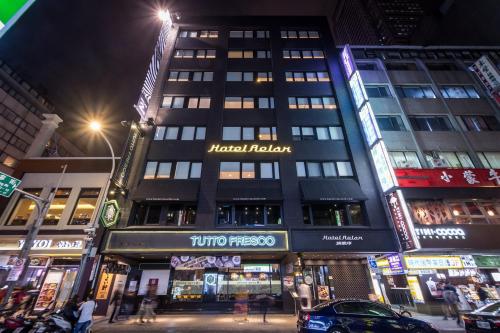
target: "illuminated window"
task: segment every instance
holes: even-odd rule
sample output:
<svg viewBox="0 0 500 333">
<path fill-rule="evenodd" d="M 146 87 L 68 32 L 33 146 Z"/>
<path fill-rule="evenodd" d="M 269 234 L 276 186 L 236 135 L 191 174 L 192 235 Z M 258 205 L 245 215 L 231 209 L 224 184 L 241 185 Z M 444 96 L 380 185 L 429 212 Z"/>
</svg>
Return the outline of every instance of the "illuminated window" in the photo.
<svg viewBox="0 0 500 333">
<path fill-rule="evenodd" d="M 166 131 L 165 141 L 166 140 L 177 140 L 179 131 L 179 127 L 168 127 Z"/>
<path fill-rule="evenodd" d="M 500 168 L 500 152 L 479 152 L 478 155 L 484 167 L 491 168 L 496 168 L 496 169 Z"/>
<path fill-rule="evenodd" d="M 389 154 L 392 166 L 395 168 L 421 168 L 421 166 L 417 156 L 416 152 L 412 151 L 390 151 Z"/>
<path fill-rule="evenodd" d="M 468 153 L 466 152 L 452 152 L 432 151 L 424 152 L 424 156 L 431 167 L 435 167 L 437 168 L 441 167 L 460 168 L 474 168 L 474 165 Z"/>
<path fill-rule="evenodd" d="M 243 162 L 242 165 L 242 169 L 241 178 L 244 179 L 254 179 L 255 177 L 255 163 L 249 162 Z"/>
<path fill-rule="evenodd" d="M 284 30 L 286 31 L 281 31 L 280 36 L 281 34 L 281 38 L 286 39 L 296 39 L 297 37 L 301 39 L 307 39 L 307 38 L 311 39 L 315 39 L 319 38 L 319 32 L 317 31 L 304 31 Z"/>
<path fill-rule="evenodd" d="M 304 224 L 311 224 L 321 226 L 334 226 L 359 225 L 364 225 L 364 219 L 362 209 L 360 203 L 332 203 L 330 204 L 321 204 L 305 205 L 302 207 Z"/>
<path fill-rule="evenodd" d="M 21 226 L 25 225 L 30 217 L 36 206 L 32 200 L 25 197 L 20 197 L 15 207 L 12 212 L 10 217 L 6 225 L 13 226 Z M 23 189 L 24 191 L 39 197 L 41 194 L 42 188 L 36 189 Z"/>
<path fill-rule="evenodd" d="M 336 127 L 332 126 L 330 127 L 292 127 L 292 136 L 295 141 L 306 140 L 343 140 L 343 135 L 341 127 Z"/>
<path fill-rule="evenodd" d="M 158 165 L 158 170 L 156 176 L 157 179 L 167 179 L 171 178 L 172 163 L 170 162 L 160 162 Z"/>
<path fill-rule="evenodd" d="M 221 162 L 220 164 L 220 168 L 219 179 L 240 179 L 240 162 Z"/>
<path fill-rule="evenodd" d="M 100 192 L 100 188 L 82 188 L 80 192 L 78 200 L 73 213 L 69 224 L 74 225 L 86 225 L 91 222 L 91 219 L 96 207 L 98 198 Z"/>
<path fill-rule="evenodd" d="M 442 86 L 441 85 L 440 90 L 444 98 L 472 98 L 476 99 L 480 98 L 474 86 L 470 85 L 461 86 L 457 85 L 452 85 L 454 86 Z"/>
<path fill-rule="evenodd" d="M 221 162 L 220 164 L 219 179 L 229 180 L 244 179 L 252 179 L 256 178 L 261 179 L 279 179 L 279 162 Z"/>
<path fill-rule="evenodd" d="M 242 107 L 242 98 L 240 97 L 225 97 L 225 99 L 224 108 L 229 109 L 241 109 Z"/>
<path fill-rule="evenodd" d="M 71 188 L 59 188 L 55 194 L 54 198 L 51 203 L 48 211 L 43 221 L 43 225 L 57 225 L 61 218 L 63 212 L 66 206 L 67 201 L 71 192 Z"/>
<path fill-rule="evenodd" d="M 177 162 L 176 165 L 174 178 L 177 179 L 188 179 L 189 177 L 189 170 L 190 162 Z"/>
<path fill-rule="evenodd" d="M 275 225 L 282 225 L 281 210 L 281 206 L 277 205 L 257 205 L 253 204 L 247 205 L 237 205 L 221 203 L 217 205 L 217 224 L 220 225 L 240 227 L 241 226 L 248 227 L 252 226 Z"/>
<path fill-rule="evenodd" d="M 254 98 L 252 97 L 244 97 L 243 100 L 243 109 L 253 109 L 255 107 L 254 104 Z"/>
<path fill-rule="evenodd" d="M 319 178 L 342 177 L 352 177 L 353 173 L 350 162 L 342 161 L 335 162 L 333 161 L 326 161 L 322 162 L 308 161 L 304 162 L 299 160 L 296 164 L 297 176 L 307 178 Z"/>
<path fill-rule="evenodd" d="M 144 179 L 154 179 L 156 175 L 156 171 L 158 163 L 159 162 L 152 161 L 148 161 L 146 165 L 144 176 Z"/>
<path fill-rule="evenodd" d="M 237 58 L 243 58 L 243 54 L 242 50 L 229 50 L 228 53 L 228 58 L 234 59 Z"/>
</svg>

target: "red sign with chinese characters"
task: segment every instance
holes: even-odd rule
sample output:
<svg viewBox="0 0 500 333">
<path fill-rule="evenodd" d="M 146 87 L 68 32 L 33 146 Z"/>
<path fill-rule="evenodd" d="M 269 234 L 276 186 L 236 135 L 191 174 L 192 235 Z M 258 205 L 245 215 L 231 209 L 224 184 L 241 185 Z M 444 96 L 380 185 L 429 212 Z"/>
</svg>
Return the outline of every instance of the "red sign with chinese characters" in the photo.
<svg viewBox="0 0 500 333">
<path fill-rule="evenodd" d="M 500 187 L 500 169 L 480 169 L 474 168 L 466 169 L 444 168 L 437 168 L 433 169 L 396 169 L 394 170 L 400 186 L 401 187 L 484 187 Z"/>
</svg>

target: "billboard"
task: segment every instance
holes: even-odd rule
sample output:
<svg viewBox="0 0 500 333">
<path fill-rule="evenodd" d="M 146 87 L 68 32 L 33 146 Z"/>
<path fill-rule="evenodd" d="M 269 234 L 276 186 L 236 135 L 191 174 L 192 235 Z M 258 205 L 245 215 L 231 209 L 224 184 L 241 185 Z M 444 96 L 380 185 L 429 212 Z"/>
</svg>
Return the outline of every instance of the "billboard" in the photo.
<svg viewBox="0 0 500 333">
<path fill-rule="evenodd" d="M 7 1 L 0 1 L 0 37 L 12 26 L 29 7 L 33 4 L 35 0 L 9 0 Z"/>
</svg>

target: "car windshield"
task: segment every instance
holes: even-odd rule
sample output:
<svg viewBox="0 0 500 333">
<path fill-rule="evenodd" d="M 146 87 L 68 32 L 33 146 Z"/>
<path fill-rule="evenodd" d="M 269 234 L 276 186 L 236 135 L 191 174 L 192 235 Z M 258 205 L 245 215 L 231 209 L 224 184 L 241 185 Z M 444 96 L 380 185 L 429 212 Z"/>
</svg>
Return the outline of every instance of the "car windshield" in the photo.
<svg viewBox="0 0 500 333">
<path fill-rule="evenodd" d="M 478 312 L 497 312 L 500 308 L 500 302 L 496 302 L 498 303 L 491 304 L 483 308 L 478 310 Z"/>
</svg>

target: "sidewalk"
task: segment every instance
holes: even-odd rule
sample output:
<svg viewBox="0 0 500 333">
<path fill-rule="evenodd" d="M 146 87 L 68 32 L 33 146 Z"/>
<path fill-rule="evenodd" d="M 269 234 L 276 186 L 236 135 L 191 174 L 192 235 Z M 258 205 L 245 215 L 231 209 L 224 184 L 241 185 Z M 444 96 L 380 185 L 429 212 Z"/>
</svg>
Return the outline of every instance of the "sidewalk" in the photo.
<svg viewBox="0 0 500 333">
<path fill-rule="evenodd" d="M 155 322 L 140 324 L 137 316 L 131 316 L 129 320 L 123 320 L 113 324 L 109 324 L 105 318 L 101 317 L 96 320 L 93 326 L 93 332 L 97 333 L 112 332 L 145 332 L 152 333 L 156 332 L 173 333 L 189 333 L 202 332 L 206 333 L 229 332 L 234 332 L 263 333 L 267 332 L 280 333 L 292 333 L 296 332 L 296 316 L 288 314 L 273 314 L 268 316 L 269 323 L 266 324 L 262 323 L 262 316 L 255 314 L 249 315 L 249 322 L 244 322 L 239 318 L 231 314 L 171 314 L 158 316 Z M 462 333 L 466 331 L 462 328 L 457 326 L 455 321 L 451 320 L 445 321 L 441 317 L 415 314 L 414 318 L 430 322 L 443 333 Z"/>
</svg>

